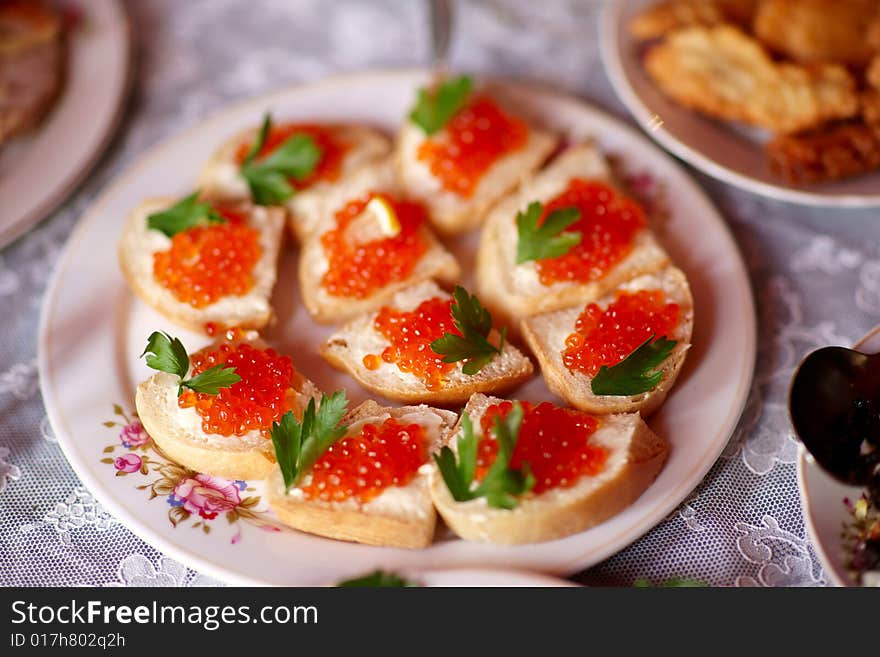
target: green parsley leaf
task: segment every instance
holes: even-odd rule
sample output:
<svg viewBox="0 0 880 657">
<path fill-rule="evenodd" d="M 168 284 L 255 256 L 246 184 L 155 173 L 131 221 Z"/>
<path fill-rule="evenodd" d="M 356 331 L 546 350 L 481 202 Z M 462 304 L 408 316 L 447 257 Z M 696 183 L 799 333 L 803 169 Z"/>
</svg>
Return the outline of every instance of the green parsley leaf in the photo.
<svg viewBox="0 0 880 657">
<path fill-rule="evenodd" d="M 534 486 L 535 481 L 528 464 L 524 462 L 521 470 L 510 469 L 510 462 L 519 434 L 524 415 L 524 411 L 519 403 L 515 404 L 503 421 L 500 416 L 496 416 L 493 429 L 498 445 L 498 450 L 495 460 L 476 491 L 485 496 L 490 507 L 494 508 L 513 509 L 517 503 L 517 497 L 531 490 Z"/>
<path fill-rule="evenodd" d="M 207 225 L 215 223 L 225 223 L 225 218 L 214 210 L 209 203 L 198 202 L 199 191 L 197 190 L 166 210 L 161 212 L 151 214 L 147 217 L 148 229 L 160 231 L 170 238 L 177 233 L 199 225 Z"/>
<path fill-rule="evenodd" d="M 514 509 L 519 497 L 533 488 L 535 481 L 526 462 L 520 470 L 510 469 L 510 462 L 519 434 L 524 414 L 522 406 L 516 402 L 504 420 L 496 416 L 492 431 L 498 444 L 498 450 L 495 460 L 478 486 L 473 487 L 478 441 L 473 432 L 472 421 L 466 413 L 462 417 L 462 433 L 457 439 L 458 461 L 449 446 L 444 446 L 439 454 L 433 456 L 450 493 L 456 501 L 462 502 L 486 496 L 488 506 L 493 508 Z"/>
<path fill-rule="evenodd" d="M 235 368 L 217 365 L 188 380 L 183 380 L 189 369 L 189 360 L 186 349 L 178 338 L 174 338 L 165 333 L 156 331 L 149 336 L 147 345 L 140 357 L 147 356 L 146 363 L 150 368 L 178 376 L 181 380 L 178 390 L 178 396 L 182 393 L 184 387 L 207 394 L 217 394 L 221 388 L 227 388 L 241 380 L 235 372 Z"/>
<path fill-rule="evenodd" d="M 490 314 L 481 304 L 475 295 L 469 295 L 463 287 L 457 286 L 453 294 L 454 301 L 451 307 L 452 316 L 456 327 L 462 335 L 447 333 L 430 344 L 431 349 L 439 355 L 444 356 L 443 362 L 450 363 L 466 361 L 462 369 L 466 375 L 475 375 L 496 355 L 502 353 L 506 337 L 506 327 L 502 329 L 498 348 L 494 346 L 487 340 L 492 328 L 492 319 Z"/>
<path fill-rule="evenodd" d="M 312 173 L 324 154 L 311 136 L 303 133 L 294 134 L 265 157 L 256 159 L 267 139 L 271 128 L 271 115 L 267 113 L 257 139 L 252 146 L 241 166 L 241 174 L 248 183 L 254 202 L 260 205 L 270 205 L 283 203 L 296 192 L 288 179 L 302 180 Z"/>
<path fill-rule="evenodd" d="M 660 382 L 663 376 L 661 371 L 655 371 L 671 353 L 678 341 L 669 340 L 664 336 L 654 340 L 657 335 L 652 335 L 625 359 L 613 367 L 602 366 L 591 382 L 592 394 L 599 395 L 632 396 L 653 390 Z"/>
<path fill-rule="evenodd" d="M 188 380 L 182 382 L 180 386 L 185 387 L 197 392 L 213 395 L 218 394 L 220 389 L 224 388 L 228 388 L 242 380 L 236 372 L 236 367 L 226 367 L 222 364 L 218 364 L 204 371 L 200 374 Z"/>
<path fill-rule="evenodd" d="M 147 345 L 140 357 L 146 356 L 146 364 L 153 369 L 177 375 L 182 379 L 187 374 L 189 367 L 189 361 L 186 349 L 178 338 L 174 338 L 163 332 L 156 331 L 149 336 Z"/>
<path fill-rule="evenodd" d="M 568 253 L 570 249 L 581 242 L 582 236 L 581 232 L 569 232 L 565 230 L 580 219 L 580 211 L 575 207 L 553 210 L 539 227 L 539 221 L 544 209 L 540 202 L 535 201 L 529 204 L 525 212 L 519 212 L 516 219 L 518 234 L 517 256 L 516 263 L 521 264 L 527 261 L 559 257 Z"/>
<path fill-rule="evenodd" d="M 406 579 L 395 573 L 381 570 L 377 570 L 373 572 L 361 577 L 344 580 L 337 583 L 336 587 L 369 587 L 392 588 L 400 588 L 419 587 L 422 585 L 417 582 Z"/>
<path fill-rule="evenodd" d="M 468 414 L 464 413 L 461 419 L 462 433 L 457 440 L 458 463 L 454 452 L 447 446 L 443 446 L 439 454 L 434 454 L 434 459 L 442 476 L 454 500 L 461 502 L 473 499 L 471 488 L 474 478 L 478 441 L 473 432 L 472 422 Z"/>
<path fill-rule="evenodd" d="M 699 588 L 709 586 L 706 582 L 694 578 L 676 577 L 671 577 L 661 582 L 656 586 L 661 587 L 686 588 Z M 633 587 L 642 588 L 652 588 L 655 586 L 646 578 L 639 578 L 633 582 Z"/>
<path fill-rule="evenodd" d="M 439 132 L 445 125 L 464 105 L 472 89 L 472 79 L 468 76 L 461 76 L 443 81 L 433 90 L 423 88 L 419 90 L 417 103 L 408 117 L 416 124 L 429 136 Z"/>
<path fill-rule="evenodd" d="M 310 400 L 301 420 L 297 420 L 291 411 L 286 412 L 279 422 L 273 422 L 271 436 L 278 464 L 281 469 L 286 490 L 295 485 L 303 473 L 307 472 L 330 446 L 345 435 L 346 427 L 339 424 L 346 411 L 348 401 L 344 391 L 336 391 L 329 397 L 323 394 L 317 412 L 314 399 Z"/>
</svg>

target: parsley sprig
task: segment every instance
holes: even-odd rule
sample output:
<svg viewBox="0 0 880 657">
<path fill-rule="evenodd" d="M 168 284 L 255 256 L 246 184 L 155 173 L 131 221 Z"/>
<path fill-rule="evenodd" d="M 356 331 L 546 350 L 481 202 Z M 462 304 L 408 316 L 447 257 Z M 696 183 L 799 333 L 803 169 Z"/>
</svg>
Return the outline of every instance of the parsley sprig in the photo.
<svg viewBox="0 0 880 657">
<path fill-rule="evenodd" d="M 430 136 L 440 131 L 446 124 L 464 105 L 472 89 L 472 79 L 465 75 L 444 80 L 434 89 L 419 89 L 417 102 L 409 116 L 412 121 L 423 129 L 426 135 Z"/>
<path fill-rule="evenodd" d="M 581 242 L 582 233 L 565 230 L 580 219 L 580 211 L 574 207 L 559 209 L 550 212 L 545 221 L 539 225 L 544 209 L 543 203 L 535 201 L 529 204 L 525 212 L 519 212 L 516 219 L 518 234 L 517 256 L 516 263 L 521 264 L 528 261 L 549 258 L 555 258 L 567 254 L 570 249 Z"/>
<path fill-rule="evenodd" d="M 469 376 L 477 373 L 497 355 L 502 353 L 506 337 L 506 326 L 501 331 L 498 347 L 493 346 L 488 340 L 492 327 L 492 316 L 482 305 L 476 295 L 470 295 L 462 286 L 457 286 L 453 294 L 453 302 L 451 309 L 454 324 L 461 334 L 447 333 L 430 344 L 431 349 L 436 353 L 443 356 L 443 362 L 450 363 L 466 361 L 461 370 Z"/>
<path fill-rule="evenodd" d="M 195 226 L 223 223 L 227 220 L 212 208 L 209 203 L 198 201 L 199 190 L 197 190 L 164 211 L 150 214 L 147 218 L 148 229 L 160 231 L 169 237 Z"/>
<path fill-rule="evenodd" d="M 632 396 L 653 390 L 662 381 L 663 373 L 656 370 L 671 353 L 677 342 L 664 336 L 655 340 L 655 333 L 623 360 L 613 367 L 602 366 L 591 382 L 592 394 L 601 395 Z"/>
<path fill-rule="evenodd" d="M 498 444 L 497 456 L 479 485 L 473 487 L 476 465 L 478 440 L 473 431 L 472 421 L 466 412 L 461 418 L 462 432 L 457 441 L 458 458 L 447 445 L 434 458 L 442 477 L 454 499 L 463 502 L 485 496 L 489 507 L 503 509 L 514 509 L 519 497 L 533 488 L 535 481 L 527 463 L 523 463 L 521 469 L 511 469 L 510 461 L 518 439 L 524 415 L 523 407 L 517 402 L 503 420 L 496 415 L 492 431 Z"/>
<path fill-rule="evenodd" d="M 266 156 L 258 158 L 271 130 L 271 115 L 267 112 L 257 138 L 241 165 L 241 174 L 248 183 L 254 202 L 260 205 L 270 205 L 283 203 L 294 194 L 294 189 L 289 180 L 291 178 L 298 181 L 302 180 L 312 173 L 323 155 L 322 150 L 310 135 L 302 133 L 293 134 L 279 146 Z"/>
<path fill-rule="evenodd" d="M 234 367 L 227 367 L 222 364 L 215 365 L 190 379 L 184 380 L 189 368 L 189 359 L 186 349 L 178 338 L 173 338 L 165 333 L 156 331 L 149 336 L 147 345 L 140 357 L 146 356 L 146 364 L 152 369 L 176 375 L 180 378 L 178 396 L 182 395 L 184 387 L 196 392 L 214 395 L 218 394 L 220 389 L 230 387 L 241 380 Z"/>
<path fill-rule="evenodd" d="M 273 422 L 271 434 L 277 460 L 282 472 L 286 491 L 295 485 L 303 474 L 308 471 L 326 450 L 346 433 L 346 426 L 339 425 L 349 403 L 344 390 L 334 392 L 330 397 L 323 395 L 317 412 L 314 399 L 310 400 L 300 422 L 290 410 L 283 415 L 280 422 Z"/>
<path fill-rule="evenodd" d="M 368 587 L 391 588 L 400 588 L 419 587 L 422 585 L 417 582 L 409 580 L 398 574 L 390 571 L 377 570 L 366 575 L 341 581 L 336 584 L 337 587 Z"/>
</svg>

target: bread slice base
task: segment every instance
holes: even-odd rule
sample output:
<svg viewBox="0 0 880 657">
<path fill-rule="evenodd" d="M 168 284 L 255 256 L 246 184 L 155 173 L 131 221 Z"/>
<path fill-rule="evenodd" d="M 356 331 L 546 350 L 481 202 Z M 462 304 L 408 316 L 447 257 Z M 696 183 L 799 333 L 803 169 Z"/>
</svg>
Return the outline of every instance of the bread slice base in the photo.
<svg viewBox="0 0 880 657">
<path fill-rule="evenodd" d="M 516 215 L 534 201 L 549 202 L 564 192 L 573 178 L 580 178 L 608 182 L 610 171 L 603 157 L 592 143 L 582 143 L 568 148 L 555 158 L 549 165 L 520 187 L 518 191 L 498 204 L 488 216 L 482 235 L 476 261 L 476 290 L 497 321 L 517 327 L 522 318 L 592 301 L 631 278 L 658 270 L 669 263 L 669 258 L 651 231 L 646 229 L 636 234 L 631 252 L 597 280 L 584 282 L 558 282 L 548 286 L 541 283 L 535 261 L 516 264 L 518 237 Z"/>
<path fill-rule="evenodd" d="M 172 240 L 162 233 L 147 227 L 147 219 L 150 214 L 165 210 L 179 199 L 159 198 L 144 201 L 129 215 L 118 250 L 120 268 L 129 286 L 141 300 L 175 324 L 196 332 L 204 332 L 206 323 L 215 323 L 225 327 L 261 328 L 267 325 L 273 317 L 270 299 L 277 275 L 277 264 L 283 236 L 285 214 L 282 208 L 254 206 L 243 202 L 237 208 L 249 217 L 249 225 L 259 232 L 259 242 L 262 252 L 253 270 L 254 285 L 246 294 L 238 296 L 228 295 L 199 309 L 179 300 L 155 279 L 153 272 L 154 253 L 169 250 Z"/>
<path fill-rule="evenodd" d="M 428 487 L 428 475 L 422 472 L 424 464 L 413 481 L 404 487 L 390 487 L 365 505 L 352 498 L 341 503 L 306 499 L 298 488 L 286 493 L 280 468 L 275 467 L 267 479 L 265 495 L 273 511 L 283 523 L 301 531 L 326 537 L 372 545 L 408 548 L 422 548 L 431 544 L 434 535 L 436 518 Z M 343 421 L 352 428 L 367 422 L 380 422 L 389 417 L 421 418 L 425 421 L 436 423 L 435 435 L 427 450 L 432 451 L 438 443 L 442 442 L 457 420 L 456 414 L 424 406 L 384 408 L 373 401 L 367 401 L 351 412 Z"/>
<path fill-rule="evenodd" d="M 338 179 L 331 181 L 319 181 L 293 195 L 285 204 L 288 214 L 288 221 L 292 234 L 302 242 L 311 232 L 315 221 L 327 196 L 340 186 L 344 186 L 348 177 L 362 168 L 390 154 L 391 146 L 389 139 L 374 129 L 358 125 L 329 125 L 328 127 L 340 141 L 346 143 L 349 147 L 342 160 Z M 203 168 L 199 176 L 199 187 L 206 196 L 223 200 L 251 200 L 251 194 L 246 181 L 240 174 L 236 156 L 242 144 L 251 144 L 256 138 L 259 129 L 253 128 L 244 131 L 231 138 L 217 150 Z"/>
<path fill-rule="evenodd" d="M 382 361 L 376 370 L 368 370 L 362 361 L 367 354 L 379 355 L 389 344 L 385 337 L 374 328 L 375 311 L 354 319 L 331 336 L 319 349 L 323 358 L 334 367 L 349 374 L 366 389 L 393 400 L 411 403 L 421 402 L 447 405 L 465 403 L 475 392 L 501 394 L 522 384 L 532 376 L 534 371 L 531 361 L 509 342 L 505 343 L 503 351 L 475 375 L 465 375 L 459 363 L 449 374 L 440 390 L 429 390 L 421 379 L 410 373 L 402 372 L 396 365 Z M 387 304 L 397 310 L 412 311 L 423 301 L 437 297 L 448 299 L 452 296 L 430 280 L 398 291 Z M 490 336 L 490 343 L 497 345 L 501 339 L 496 330 Z"/>
<path fill-rule="evenodd" d="M 165 372 L 159 372 L 137 386 L 135 398 L 137 413 L 147 432 L 164 453 L 174 461 L 194 471 L 230 479 L 265 479 L 276 466 L 272 441 L 255 430 L 241 436 L 227 436 L 205 433 L 201 425 L 201 417 L 194 408 L 180 409 L 178 402 L 179 377 Z M 297 403 L 292 410 L 299 418 L 309 399 L 318 399 L 321 393 L 308 379 L 301 378 L 297 385 Z"/>
<path fill-rule="evenodd" d="M 602 416 L 600 427 L 590 440 L 609 451 L 604 470 L 595 476 L 582 476 L 572 488 L 558 488 L 522 498 L 513 510 L 489 508 L 484 498 L 459 503 L 453 499 L 435 466 L 431 473 L 431 493 L 435 506 L 449 528 L 465 540 L 502 544 L 521 544 L 548 541 L 578 533 L 601 523 L 619 513 L 636 501 L 655 479 L 665 463 L 669 449 L 668 444 L 650 430 L 637 414 Z M 475 394 L 464 410 L 471 416 L 476 433 L 480 431 L 480 419 L 488 407 L 503 400 Z M 449 444 L 454 451 L 459 427 L 450 434 Z"/>
<path fill-rule="evenodd" d="M 682 367 L 691 342 L 694 318 L 693 300 L 686 277 L 680 270 L 670 267 L 656 273 L 639 277 L 620 286 L 617 290 L 631 292 L 654 289 L 663 290 L 668 302 L 678 303 L 681 311 L 680 323 L 668 338 L 678 342 L 661 367 L 663 378 L 656 388 L 648 392 L 630 396 L 594 395 L 591 386 L 592 378 L 581 372 L 571 372 L 563 363 L 562 354 L 567 336 L 573 332 L 575 323 L 586 304 L 527 318 L 521 323 L 521 331 L 538 362 L 548 388 L 571 405 L 585 411 L 598 414 L 639 412 L 646 417 L 659 408 L 672 388 Z M 617 291 L 595 301 L 602 308 L 613 302 Z"/>
</svg>

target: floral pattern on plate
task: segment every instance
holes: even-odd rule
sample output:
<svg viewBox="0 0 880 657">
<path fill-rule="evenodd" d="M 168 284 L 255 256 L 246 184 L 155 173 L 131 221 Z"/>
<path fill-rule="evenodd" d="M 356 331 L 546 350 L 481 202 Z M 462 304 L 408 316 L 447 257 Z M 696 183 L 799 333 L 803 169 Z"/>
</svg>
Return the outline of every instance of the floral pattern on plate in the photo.
<svg viewBox="0 0 880 657">
<path fill-rule="evenodd" d="M 264 506 L 255 489 L 242 480 L 230 480 L 194 471 L 173 461 L 150 437 L 135 413 L 127 414 L 119 403 L 112 407 L 117 419 L 105 421 L 103 425 L 108 428 L 118 429 L 117 441 L 104 447 L 100 462 L 115 467 L 117 478 L 137 474 L 150 480 L 135 487 L 139 491 L 149 491 L 149 500 L 164 498 L 169 507 L 168 516 L 170 523 L 175 527 L 185 524 L 210 534 L 215 520 L 222 515 L 235 530 L 230 539 L 231 544 L 238 544 L 242 535 L 240 521 L 246 522 L 266 531 L 280 531 L 280 526 L 264 517 Z M 128 451 L 115 457 L 119 448 Z"/>
</svg>

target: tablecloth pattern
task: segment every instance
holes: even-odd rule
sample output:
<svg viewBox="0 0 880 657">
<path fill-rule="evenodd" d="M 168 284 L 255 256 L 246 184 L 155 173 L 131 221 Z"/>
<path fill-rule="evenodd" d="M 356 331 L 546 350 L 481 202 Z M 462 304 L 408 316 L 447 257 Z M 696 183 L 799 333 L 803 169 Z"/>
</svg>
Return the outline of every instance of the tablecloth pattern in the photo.
<svg viewBox="0 0 880 657">
<path fill-rule="evenodd" d="M 54 438 L 38 390 L 35 338 L 41 299 L 52 268 L 69 233 L 97 195 L 147 148 L 210 115 L 231 101 L 338 72 L 426 65 L 430 48 L 426 6 L 414 0 L 132 0 L 127 3 L 136 42 L 134 89 L 118 134 L 96 169 L 69 200 L 36 228 L 0 253 L 0 585 L 210 585 L 219 583 L 163 556 L 110 516 L 79 481 Z M 795 477 L 796 446 L 786 418 L 785 395 L 792 370 L 804 352 L 825 344 L 849 344 L 880 320 L 880 219 L 875 211 L 809 209 L 767 200 L 692 173 L 727 218 L 747 261 L 759 311 L 759 357 L 755 381 L 742 419 L 722 457 L 701 484 L 674 513 L 632 546 L 572 579 L 582 583 L 628 585 L 641 576 L 657 582 L 672 576 L 695 577 L 714 585 L 763 586 L 824 585 L 823 573 L 805 535 Z M 574 93 L 632 123 L 609 84 L 597 51 L 597 21 L 602 2 L 567 0 L 461 0 L 451 54 L 452 66 L 468 71 L 539 79 Z"/>
</svg>

